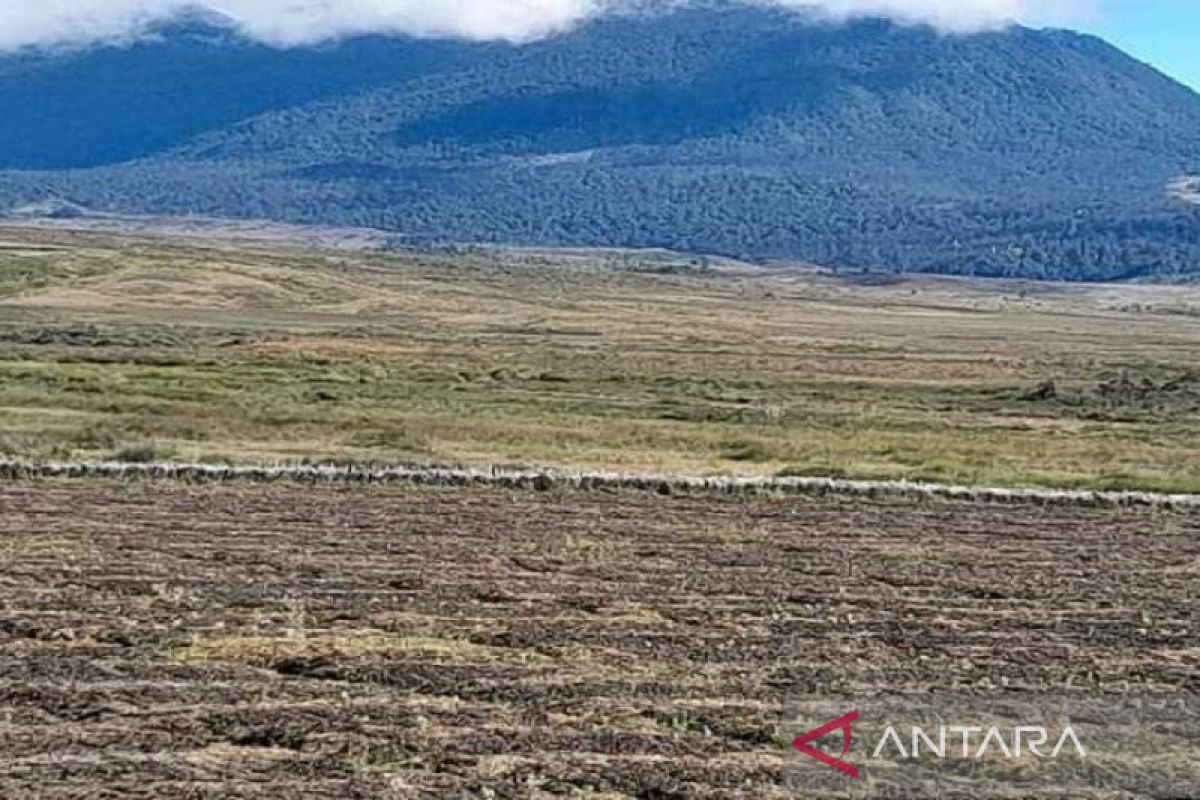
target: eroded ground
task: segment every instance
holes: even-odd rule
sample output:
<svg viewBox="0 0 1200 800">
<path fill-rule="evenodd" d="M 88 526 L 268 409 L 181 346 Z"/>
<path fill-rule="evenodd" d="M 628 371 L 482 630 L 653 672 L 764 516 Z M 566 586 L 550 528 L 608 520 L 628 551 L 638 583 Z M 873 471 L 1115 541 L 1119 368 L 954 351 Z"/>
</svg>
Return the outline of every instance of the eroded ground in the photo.
<svg viewBox="0 0 1200 800">
<path fill-rule="evenodd" d="M 811 500 L 748 499 L 452 490 L 284 487 L 176 487 L 140 484 L 27 482 L 0 486 L 0 798 L 463 798 L 468 797 L 769 798 L 778 796 L 785 753 L 782 706 L 798 696 L 888 688 L 982 691 L 993 685 L 1053 691 L 1067 685 L 1133 692 L 1193 690 L 1200 684 L 1199 515 L 1194 513 Z"/>
</svg>

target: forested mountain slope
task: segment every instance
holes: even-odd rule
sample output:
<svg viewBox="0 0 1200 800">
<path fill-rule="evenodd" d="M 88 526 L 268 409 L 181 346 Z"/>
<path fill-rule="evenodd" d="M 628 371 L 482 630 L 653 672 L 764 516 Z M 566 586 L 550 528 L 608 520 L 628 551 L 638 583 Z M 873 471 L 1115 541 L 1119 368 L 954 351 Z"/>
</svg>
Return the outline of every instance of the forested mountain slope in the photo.
<svg viewBox="0 0 1200 800">
<path fill-rule="evenodd" d="M 828 26 L 775 10 L 720 6 L 598 21 L 569 34 L 524 46 L 369 38 L 318 48 L 279 51 L 243 41 L 210 21 L 177 25 L 136 46 L 0 60 L 0 106 L 18 111 L 0 117 L 0 204 L 15 205 L 54 196 L 100 209 L 244 216 L 383 227 L 424 240 L 590 245 L 652 245 L 765 259 L 802 259 L 839 266 L 1089 279 L 1200 274 L 1200 208 L 1171 186 L 1200 171 L 1200 96 L 1095 38 L 1062 31 L 1012 30 L 958 37 L 877 21 Z"/>
</svg>

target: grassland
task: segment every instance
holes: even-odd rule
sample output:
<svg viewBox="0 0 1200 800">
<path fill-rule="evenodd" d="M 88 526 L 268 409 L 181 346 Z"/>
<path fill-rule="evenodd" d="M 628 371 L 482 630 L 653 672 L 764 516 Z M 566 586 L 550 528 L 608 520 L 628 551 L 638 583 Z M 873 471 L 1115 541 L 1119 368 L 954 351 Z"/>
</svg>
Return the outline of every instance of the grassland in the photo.
<svg viewBox="0 0 1200 800">
<path fill-rule="evenodd" d="M 539 491 L 506 488 L 52 479 L 13 469 L 0 490 L 0 798 L 414 799 L 772 800 L 796 795 L 785 787 L 788 703 L 802 697 L 956 694 L 983 697 L 1194 695 L 1199 679 L 1200 516 L 1195 509 L 806 496 L 741 497 L 532 483 Z M 691 474 L 905 477 L 972 483 L 1200 491 L 1200 288 L 1070 286 L 831 275 L 643 253 L 455 251 L 383 254 L 262 242 L 0 229 L 0 458 L 504 464 Z M 1134 771 L 1169 775 L 1195 764 L 1194 742 Z"/>
<path fill-rule="evenodd" d="M 665 254 L 456 251 L 389 255 L 200 241 L 15 229 L 0 230 L 0 457 L 212 461 L 358 461 L 536 465 L 696 474 L 781 474 L 923 479 L 978 484 L 1200 491 L 1200 287 L 1080 286 L 845 275 L 694 261 Z"/>
<path fill-rule="evenodd" d="M 379 798 L 591 798 L 609 800 L 766 800 L 793 796 L 782 785 L 787 747 L 784 704 L 802 697 L 995 693 L 1170 694 L 1195 691 L 1200 673 L 1195 621 L 1200 615 L 1200 514 L 1175 512 L 821 499 L 793 500 L 477 490 L 28 482 L 0 484 L 0 795 L 9 800 L 40 798 Z"/>
</svg>

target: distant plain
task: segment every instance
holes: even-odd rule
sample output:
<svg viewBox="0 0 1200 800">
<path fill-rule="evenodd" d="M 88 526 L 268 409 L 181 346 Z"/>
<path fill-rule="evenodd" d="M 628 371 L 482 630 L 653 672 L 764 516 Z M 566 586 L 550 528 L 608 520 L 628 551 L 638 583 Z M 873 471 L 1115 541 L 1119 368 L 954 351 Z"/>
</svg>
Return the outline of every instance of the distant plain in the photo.
<svg viewBox="0 0 1200 800">
<path fill-rule="evenodd" d="M 0 230 L 0 457 L 30 459 L 200 460 L 209 462 L 336 461 L 524 465 L 684 474 L 797 475 L 921 479 L 978 484 L 1200 491 L 1200 287 L 977 281 L 758 266 L 652 251 L 555 251 L 460 248 L 386 253 L 204 237 L 166 238 L 16 227 Z"/>
</svg>

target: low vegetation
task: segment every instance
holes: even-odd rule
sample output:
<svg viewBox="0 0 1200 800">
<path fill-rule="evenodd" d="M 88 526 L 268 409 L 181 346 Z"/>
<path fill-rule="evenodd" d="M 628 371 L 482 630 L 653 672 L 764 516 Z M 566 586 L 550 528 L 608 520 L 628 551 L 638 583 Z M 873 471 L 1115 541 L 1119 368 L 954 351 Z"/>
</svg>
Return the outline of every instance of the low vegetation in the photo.
<svg viewBox="0 0 1200 800">
<path fill-rule="evenodd" d="M 384 254 L 309 250 L 13 229 L 0 232 L 0 456 L 10 458 L 145 461 L 496 464 L 707 475 L 772 475 L 926 479 L 953 483 L 1200 492 L 1200 290 L 1186 287 L 1096 286 L 895 278 L 884 281 L 689 259 L 665 253 L 498 251 L 476 248 Z"/>
</svg>

